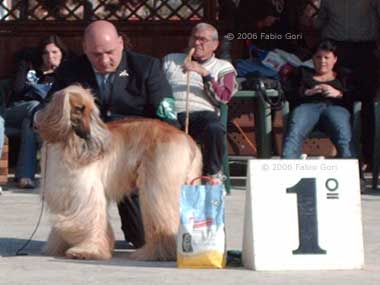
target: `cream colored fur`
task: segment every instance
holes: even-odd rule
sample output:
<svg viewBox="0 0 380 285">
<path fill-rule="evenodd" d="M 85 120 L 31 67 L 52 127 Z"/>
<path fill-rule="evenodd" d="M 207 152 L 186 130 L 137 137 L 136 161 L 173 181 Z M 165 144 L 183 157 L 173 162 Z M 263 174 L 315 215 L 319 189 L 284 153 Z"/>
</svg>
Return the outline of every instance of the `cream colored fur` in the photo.
<svg viewBox="0 0 380 285">
<path fill-rule="evenodd" d="M 139 260 L 174 260 L 176 256 L 176 236 L 179 223 L 179 198 L 181 186 L 201 174 L 201 154 L 195 143 L 188 135 L 165 123 L 151 119 L 139 119 L 119 121 L 105 125 L 99 118 L 99 112 L 95 105 L 91 93 L 79 86 L 71 86 L 54 94 L 52 101 L 42 110 L 36 114 L 36 125 L 40 134 L 44 141 L 42 166 L 43 170 L 42 177 L 47 178 L 41 183 L 44 187 L 43 194 L 54 219 L 53 226 L 47 242 L 46 253 L 49 255 L 83 259 L 111 259 L 114 242 L 114 238 L 107 211 L 109 201 L 119 202 L 137 188 L 139 192 L 139 198 L 145 234 L 145 245 L 129 256 Z"/>
</svg>

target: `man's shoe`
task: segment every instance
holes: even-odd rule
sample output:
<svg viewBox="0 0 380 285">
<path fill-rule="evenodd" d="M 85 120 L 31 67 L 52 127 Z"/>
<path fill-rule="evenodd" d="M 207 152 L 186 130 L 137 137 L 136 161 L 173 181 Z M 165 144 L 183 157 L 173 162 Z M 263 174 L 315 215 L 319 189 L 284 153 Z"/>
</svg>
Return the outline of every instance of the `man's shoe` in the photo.
<svg viewBox="0 0 380 285">
<path fill-rule="evenodd" d="M 33 180 L 31 178 L 23 177 L 24 178 L 20 178 L 18 185 L 19 188 L 26 189 L 31 189 L 35 188 L 35 184 Z"/>
</svg>

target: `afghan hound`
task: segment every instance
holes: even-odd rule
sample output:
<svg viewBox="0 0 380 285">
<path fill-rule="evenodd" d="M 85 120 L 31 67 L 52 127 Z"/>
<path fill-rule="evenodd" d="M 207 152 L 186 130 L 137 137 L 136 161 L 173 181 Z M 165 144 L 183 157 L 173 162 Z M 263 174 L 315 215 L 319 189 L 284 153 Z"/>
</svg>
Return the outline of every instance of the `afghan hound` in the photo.
<svg viewBox="0 0 380 285">
<path fill-rule="evenodd" d="M 107 207 L 110 201 L 118 202 L 138 189 L 144 231 L 145 245 L 131 254 L 131 258 L 139 260 L 176 260 L 176 237 L 179 224 L 179 213 L 180 189 L 182 185 L 201 175 L 202 161 L 200 150 L 190 136 L 170 125 L 155 119 L 133 119 L 117 121 L 107 124 L 103 123 L 91 92 L 77 85 L 72 85 L 54 94 L 51 102 L 36 114 L 35 125 L 44 142 L 42 153 L 42 193 L 54 218 L 54 222 L 46 246 L 46 254 L 54 256 L 63 256 L 76 259 L 111 259 L 114 245 L 114 236 L 109 220 Z"/>
</svg>

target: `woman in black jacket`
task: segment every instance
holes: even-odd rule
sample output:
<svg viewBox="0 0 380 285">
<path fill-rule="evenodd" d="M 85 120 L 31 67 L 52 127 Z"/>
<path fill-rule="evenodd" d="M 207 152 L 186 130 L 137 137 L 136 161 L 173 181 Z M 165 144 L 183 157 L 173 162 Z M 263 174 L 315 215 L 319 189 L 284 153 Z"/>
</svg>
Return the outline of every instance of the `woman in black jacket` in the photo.
<svg viewBox="0 0 380 285">
<path fill-rule="evenodd" d="M 37 137 L 31 126 L 31 120 L 32 110 L 37 107 L 44 98 L 49 90 L 55 78 L 55 70 L 60 64 L 67 53 L 66 47 L 58 36 L 52 35 L 43 39 L 37 49 L 30 49 L 25 52 L 19 57 L 17 71 L 13 83 L 13 91 L 6 109 L 4 115 L 6 126 L 19 129 L 21 133 L 21 140 L 16 169 L 15 177 L 19 184 L 19 188 L 35 188 L 34 178 L 37 168 L 37 163 L 36 154 L 38 147 Z"/>
<path fill-rule="evenodd" d="M 334 68 L 337 61 L 336 48 L 335 44 L 329 40 L 325 40 L 319 44 L 316 51 L 313 56 L 314 70 L 302 67 L 298 71 L 298 75 L 295 80 L 297 87 L 292 98 L 291 103 L 295 106 L 290 115 L 290 119 L 288 123 L 288 130 L 284 139 L 283 158 L 294 159 L 300 158 L 303 143 L 315 126 L 320 126 L 329 136 L 337 148 L 339 158 L 352 158 L 356 156 L 352 141 L 352 136 L 350 119 L 351 115 L 347 107 L 349 102 L 346 97 L 344 82 L 338 75 Z"/>
</svg>

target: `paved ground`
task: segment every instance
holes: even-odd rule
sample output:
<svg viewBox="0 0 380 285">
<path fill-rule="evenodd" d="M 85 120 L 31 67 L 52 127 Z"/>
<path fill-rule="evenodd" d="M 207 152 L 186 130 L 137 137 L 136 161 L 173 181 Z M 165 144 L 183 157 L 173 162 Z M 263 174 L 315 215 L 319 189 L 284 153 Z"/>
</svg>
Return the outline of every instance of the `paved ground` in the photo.
<svg viewBox="0 0 380 285">
<path fill-rule="evenodd" d="M 257 272 L 234 266 L 221 270 L 209 270 L 177 269 L 175 262 L 137 262 L 128 260 L 128 252 L 123 249 L 122 234 L 119 229 L 120 225 L 115 207 L 110 208 L 116 236 L 119 241 L 113 258 L 109 261 L 79 261 L 47 257 L 42 255 L 41 251 L 47 236 L 49 228 L 49 216 L 45 210 L 39 229 L 25 251 L 29 254 L 25 256 L 15 256 L 15 252 L 27 241 L 37 222 L 41 207 L 38 190 L 30 191 L 23 191 L 11 186 L 2 193 L 0 200 L 0 284 L 199 284 L 276 284 L 280 285 L 295 284 L 319 284 L 330 285 L 350 284 L 354 285 L 380 284 L 380 191 L 376 192 L 369 190 L 362 196 L 362 200 L 366 265 L 364 270 L 324 271 Z M 243 223 L 245 191 L 238 189 L 234 189 L 231 195 L 226 197 L 226 217 L 228 249 L 240 250 L 242 246 Z"/>
</svg>

